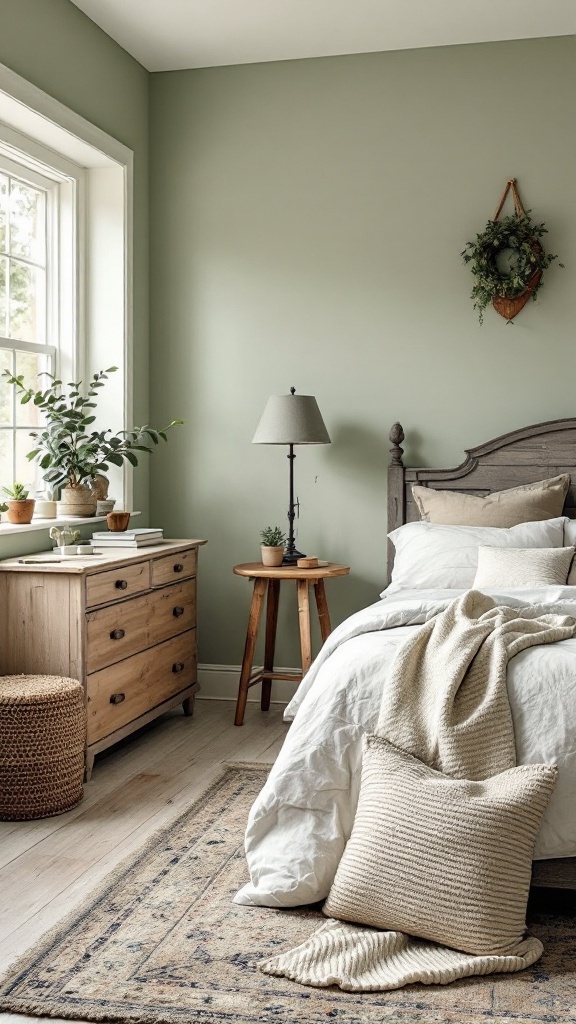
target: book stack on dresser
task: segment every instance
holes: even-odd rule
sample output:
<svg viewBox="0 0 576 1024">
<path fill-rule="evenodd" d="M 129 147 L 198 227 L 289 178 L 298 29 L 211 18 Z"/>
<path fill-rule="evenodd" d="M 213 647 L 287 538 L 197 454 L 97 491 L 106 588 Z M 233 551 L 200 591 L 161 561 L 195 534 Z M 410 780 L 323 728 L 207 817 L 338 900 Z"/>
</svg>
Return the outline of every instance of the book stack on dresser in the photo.
<svg viewBox="0 0 576 1024">
<path fill-rule="evenodd" d="M 163 540 L 163 530 L 159 528 L 135 528 L 122 531 L 97 531 L 92 536 L 92 541 L 95 547 L 110 548 L 121 548 L 138 549 L 149 545 L 160 544 Z"/>
</svg>

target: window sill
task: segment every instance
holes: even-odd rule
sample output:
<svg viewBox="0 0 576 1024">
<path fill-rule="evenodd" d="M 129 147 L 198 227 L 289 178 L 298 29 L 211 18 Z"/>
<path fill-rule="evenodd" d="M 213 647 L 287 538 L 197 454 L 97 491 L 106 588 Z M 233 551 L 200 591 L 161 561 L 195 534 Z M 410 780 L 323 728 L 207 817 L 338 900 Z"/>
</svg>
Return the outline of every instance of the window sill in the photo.
<svg viewBox="0 0 576 1024">
<path fill-rule="evenodd" d="M 106 516 L 94 516 L 92 517 L 58 517 L 50 519 L 35 518 L 30 524 L 13 524 L 6 522 L 0 522 L 0 539 L 12 535 L 19 535 L 44 530 L 48 530 L 52 527 L 71 526 L 88 526 L 99 523 L 106 522 Z M 137 516 L 141 514 L 140 512 L 132 512 L 130 516 Z"/>
</svg>

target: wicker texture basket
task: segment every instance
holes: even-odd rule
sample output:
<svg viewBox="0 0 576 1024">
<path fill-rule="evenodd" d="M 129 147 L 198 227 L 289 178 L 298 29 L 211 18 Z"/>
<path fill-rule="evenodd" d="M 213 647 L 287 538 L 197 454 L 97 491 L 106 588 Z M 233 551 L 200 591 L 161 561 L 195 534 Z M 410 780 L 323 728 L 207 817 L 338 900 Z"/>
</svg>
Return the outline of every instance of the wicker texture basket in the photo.
<svg viewBox="0 0 576 1024">
<path fill-rule="evenodd" d="M 56 676 L 26 675 L 0 676 L 0 820 L 27 820 L 59 814 L 77 805 L 83 794 L 84 755 L 86 728 L 83 688 L 77 680 Z"/>
</svg>

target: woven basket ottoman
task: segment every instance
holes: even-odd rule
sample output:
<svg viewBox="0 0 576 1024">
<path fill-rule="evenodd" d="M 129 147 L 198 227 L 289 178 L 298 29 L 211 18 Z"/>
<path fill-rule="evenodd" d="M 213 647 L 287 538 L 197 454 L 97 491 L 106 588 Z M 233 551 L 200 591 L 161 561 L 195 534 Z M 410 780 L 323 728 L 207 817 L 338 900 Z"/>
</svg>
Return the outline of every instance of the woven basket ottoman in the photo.
<svg viewBox="0 0 576 1024">
<path fill-rule="evenodd" d="M 65 812 L 77 804 L 83 796 L 84 755 L 86 730 L 86 719 L 83 688 L 77 680 L 56 676 L 28 675 L 0 676 L 0 820 L 23 820 L 45 817 Z"/>
</svg>

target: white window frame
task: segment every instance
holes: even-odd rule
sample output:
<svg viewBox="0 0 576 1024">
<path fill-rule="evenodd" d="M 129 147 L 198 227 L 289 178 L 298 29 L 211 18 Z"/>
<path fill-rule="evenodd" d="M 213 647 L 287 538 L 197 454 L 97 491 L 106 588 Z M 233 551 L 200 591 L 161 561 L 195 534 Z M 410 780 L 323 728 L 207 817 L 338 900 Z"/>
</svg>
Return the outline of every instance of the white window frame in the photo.
<svg viewBox="0 0 576 1024">
<path fill-rule="evenodd" d="M 74 379 L 78 369 L 80 340 L 85 336 L 80 322 L 78 256 L 84 250 L 83 219 L 79 212 L 83 209 L 84 170 L 70 161 L 57 158 L 42 147 L 34 145 L 34 156 L 30 150 L 30 140 L 0 123 L 0 172 L 46 192 L 46 243 L 47 269 L 46 296 L 46 332 L 45 343 L 33 343 L 2 336 L 0 342 L 1 348 L 18 352 L 34 352 L 45 354 L 51 361 L 50 372 L 67 380 Z M 4 428 L 13 434 L 26 428 L 18 427 Z M 38 387 L 46 386 L 47 382 L 38 381 Z M 18 403 L 14 395 L 14 407 Z"/>
<path fill-rule="evenodd" d="M 66 379 L 84 379 L 105 366 L 116 365 L 120 370 L 110 378 L 99 402 L 102 426 L 113 430 L 130 429 L 133 425 L 133 151 L 5 66 L 0 64 L 0 155 L 14 156 L 25 148 L 30 167 L 51 168 L 61 176 L 61 184 L 66 180 L 74 182 L 75 197 L 70 210 L 76 219 L 74 226 L 79 241 L 70 257 L 75 266 L 66 268 L 76 276 L 76 301 L 68 312 L 66 303 L 60 305 L 60 328 L 63 340 L 60 369 Z M 132 471 L 129 465 L 111 475 L 118 505 L 132 511 Z M 46 528 L 45 524 L 9 528 L 2 522 L 0 533 Z M 105 216 L 99 216 L 103 197 L 107 200 Z M 72 225 L 61 222 L 58 230 L 67 230 Z M 64 341 L 64 335 L 75 340 L 70 344 Z"/>
</svg>

